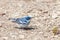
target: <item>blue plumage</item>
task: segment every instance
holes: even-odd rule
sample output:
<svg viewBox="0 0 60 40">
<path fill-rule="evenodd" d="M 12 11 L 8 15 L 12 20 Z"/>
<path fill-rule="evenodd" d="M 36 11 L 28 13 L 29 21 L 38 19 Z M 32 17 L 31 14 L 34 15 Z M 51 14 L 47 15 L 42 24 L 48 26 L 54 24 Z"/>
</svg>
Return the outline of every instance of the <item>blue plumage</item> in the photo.
<svg viewBox="0 0 60 40">
<path fill-rule="evenodd" d="M 9 19 L 13 21 L 11 22 L 14 22 L 18 23 L 21 27 L 27 27 L 29 24 L 32 17 L 28 16 L 24 16 L 26 17 L 18 18 L 11 18 Z"/>
</svg>

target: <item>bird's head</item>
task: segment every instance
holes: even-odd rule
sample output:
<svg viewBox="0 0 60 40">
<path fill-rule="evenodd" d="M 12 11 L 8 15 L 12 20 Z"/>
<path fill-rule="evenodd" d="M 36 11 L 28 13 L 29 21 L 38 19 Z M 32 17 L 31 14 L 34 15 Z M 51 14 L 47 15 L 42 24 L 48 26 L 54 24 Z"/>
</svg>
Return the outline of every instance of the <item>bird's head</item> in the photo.
<svg viewBox="0 0 60 40">
<path fill-rule="evenodd" d="M 33 17 L 28 16 L 24 17 L 28 20 L 29 20 Z"/>
</svg>

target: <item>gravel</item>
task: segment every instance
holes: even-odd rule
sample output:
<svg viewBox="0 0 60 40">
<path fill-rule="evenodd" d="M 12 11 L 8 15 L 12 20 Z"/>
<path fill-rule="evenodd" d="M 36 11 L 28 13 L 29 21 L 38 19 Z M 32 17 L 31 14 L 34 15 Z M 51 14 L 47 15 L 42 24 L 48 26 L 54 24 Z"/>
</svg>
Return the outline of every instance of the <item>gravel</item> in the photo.
<svg viewBox="0 0 60 40">
<path fill-rule="evenodd" d="M 54 35 L 52 31 L 53 26 L 56 26 L 60 28 L 60 1 L 58 0 L 0 0 L 0 40 L 60 40 L 60 34 Z M 31 28 L 27 30 L 18 28 L 19 26 L 19 25 L 8 20 L 10 18 L 20 18 L 24 16 L 28 16 L 27 15 L 35 17 L 34 19 L 33 17 L 29 26 Z"/>
</svg>

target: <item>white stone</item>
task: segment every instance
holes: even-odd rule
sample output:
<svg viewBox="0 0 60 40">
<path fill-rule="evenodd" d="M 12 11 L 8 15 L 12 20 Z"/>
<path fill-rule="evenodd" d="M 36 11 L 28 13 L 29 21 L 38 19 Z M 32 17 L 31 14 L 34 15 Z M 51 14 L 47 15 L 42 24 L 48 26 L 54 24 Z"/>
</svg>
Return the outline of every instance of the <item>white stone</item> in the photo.
<svg viewBox="0 0 60 40">
<path fill-rule="evenodd" d="M 57 13 L 52 13 L 52 18 L 56 18 L 58 16 Z"/>
<path fill-rule="evenodd" d="M 9 38 L 7 37 L 1 37 L 6 40 Z"/>
<path fill-rule="evenodd" d="M 2 26 L 1 22 L 0 24 L 0 28 Z"/>
<path fill-rule="evenodd" d="M 56 38 L 59 36 L 57 35 L 53 36 Z"/>
<path fill-rule="evenodd" d="M 20 38 L 24 38 L 26 36 L 23 35 L 19 35 Z"/>
<path fill-rule="evenodd" d="M 19 13 L 14 13 L 10 16 L 15 17 L 17 17 L 21 14 Z"/>
</svg>

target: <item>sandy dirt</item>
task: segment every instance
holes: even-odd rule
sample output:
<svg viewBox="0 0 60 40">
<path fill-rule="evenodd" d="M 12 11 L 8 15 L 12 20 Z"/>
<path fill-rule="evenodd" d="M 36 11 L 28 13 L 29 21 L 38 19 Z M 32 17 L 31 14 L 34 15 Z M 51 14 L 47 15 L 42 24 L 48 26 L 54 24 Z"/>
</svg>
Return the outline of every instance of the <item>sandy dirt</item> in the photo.
<svg viewBox="0 0 60 40">
<path fill-rule="evenodd" d="M 60 0 L 0 0 L 0 40 L 60 40 L 60 34 L 54 35 L 52 31 L 51 31 L 54 25 L 55 26 L 60 27 Z M 14 23 L 7 19 L 12 18 L 20 18 L 24 16 L 28 16 L 26 15 L 33 16 L 34 17 L 36 18 L 32 18 L 29 26 L 31 28 L 27 29 L 21 29 L 17 28 L 20 26 L 16 23 Z M 34 16 L 39 16 L 37 17 Z"/>
</svg>

